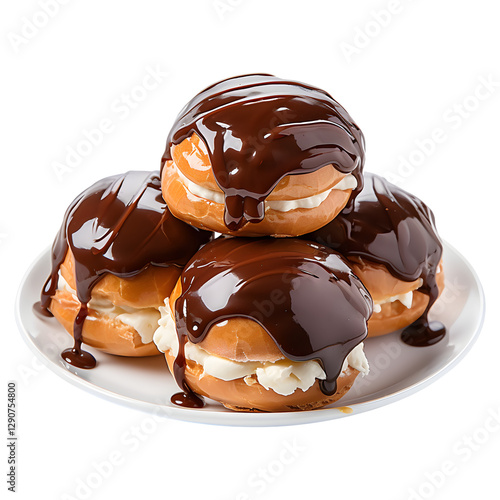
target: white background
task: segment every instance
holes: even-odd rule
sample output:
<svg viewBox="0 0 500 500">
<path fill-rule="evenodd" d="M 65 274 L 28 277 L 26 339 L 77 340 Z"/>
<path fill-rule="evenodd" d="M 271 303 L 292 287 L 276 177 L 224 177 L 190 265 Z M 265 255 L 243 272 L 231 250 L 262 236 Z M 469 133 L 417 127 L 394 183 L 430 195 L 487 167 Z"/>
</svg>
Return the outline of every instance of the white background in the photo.
<svg viewBox="0 0 500 500">
<path fill-rule="evenodd" d="M 1 18 L 2 90 L 0 94 L 2 124 L 0 221 L 2 269 L 2 361 L 3 379 L 19 381 L 19 458 L 17 499 L 66 499 L 86 496 L 76 487 L 95 473 L 95 465 L 120 452 L 122 460 L 99 486 L 86 493 L 88 498 L 201 498 L 214 499 L 259 498 L 373 498 L 385 500 L 415 498 L 463 499 L 490 490 L 490 499 L 497 494 L 500 432 L 493 428 L 485 435 L 480 431 L 491 412 L 500 412 L 498 347 L 498 196 L 500 88 L 498 6 L 491 0 L 460 2 L 450 0 L 304 1 L 225 0 L 155 1 L 46 1 L 51 15 L 43 14 L 42 1 L 3 2 Z M 342 103 L 364 131 L 367 141 L 367 169 L 390 176 L 433 207 L 441 234 L 470 260 L 482 280 L 489 308 L 481 337 L 469 355 L 446 376 L 416 395 L 372 412 L 325 423 L 279 428 L 226 428 L 167 420 L 151 423 L 147 415 L 105 401 L 77 389 L 40 366 L 18 335 L 13 313 L 15 291 L 28 264 L 52 242 L 67 204 L 84 188 L 103 176 L 128 170 L 158 168 L 167 133 L 178 111 L 191 96 L 218 79 L 249 72 L 267 72 L 323 87 Z M 77 164 L 57 175 L 53 165 L 65 163 L 69 148 L 75 148 L 104 119 L 108 127 L 100 142 Z M 468 455 L 455 453 L 457 445 L 475 433 L 483 437 L 481 446 L 471 441 Z M 277 465 L 286 443 L 297 447 L 297 456 L 281 467 Z M 147 79 L 148 90 L 136 89 L 153 69 L 159 78 L 156 87 Z M 127 446 L 123 440 L 143 425 L 148 431 Z M 456 467 L 444 480 L 436 471 L 449 461 Z M 419 153 L 416 140 L 427 144 L 427 153 Z M 255 481 L 263 469 L 269 480 Z M 441 143 L 429 144 L 435 133 Z"/>
</svg>

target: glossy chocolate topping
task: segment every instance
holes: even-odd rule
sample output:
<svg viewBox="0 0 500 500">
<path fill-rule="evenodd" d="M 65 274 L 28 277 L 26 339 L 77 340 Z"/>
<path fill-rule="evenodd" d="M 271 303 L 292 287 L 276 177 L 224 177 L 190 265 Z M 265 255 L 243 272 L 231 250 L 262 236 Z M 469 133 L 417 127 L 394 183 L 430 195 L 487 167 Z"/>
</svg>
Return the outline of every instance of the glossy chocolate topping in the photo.
<svg viewBox="0 0 500 500">
<path fill-rule="evenodd" d="M 403 281 L 413 281 L 421 278 L 423 283 L 419 290 L 429 296 L 429 303 L 422 317 L 403 332 L 403 341 L 413 345 L 430 345 L 440 340 L 445 334 L 444 326 L 436 322 L 428 323 L 427 314 L 439 295 L 436 279 L 436 272 L 442 256 L 442 245 L 435 226 L 434 216 L 431 210 L 419 199 L 375 174 L 365 173 L 364 187 L 354 201 L 352 210 L 344 210 L 329 224 L 318 230 L 302 237 L 328 246 L 349 258 L 361 258 L 384 265 L 394 277 Z"/>
<path fill-rule="evenodd" d="M 174 365 L 174 375 L 180 387 L 189 391 L 184 376 L 184 346 L 186 337 L 193 343 L 201 342 L 214 324 L 229 318 L 243 317 L 254 320 L 266 330 L 284 356 L 295 361 L 319 360 L 327 376 L 320 385 L 324 394 L 331 395 L 336 392 L 336 380 L 341 372 L 343 362 L 352 349 L 366 337 L 368 319 L 372 311 L 372 300 L 365 288 L 341 256 L 325 247 L 297 239 L 263 239 L 221 238 L 207 244 L 194 256 L 181 275 L 182 292 L 175 304 L 175 317 L 180 349 Z"/>
<path fill-rule="evenodd" d="M 352 173 L 357 179 L 359 191 L 362 186 L 362 170 L 364 162 L 364 138 L 362 133 L 342 106 L 323 90 L 298 82 L 285 80 L 266 74 L 253 74 L 228 79 L 212 85 L 193 98 L 180 113 L 169 134 L 162 163 L 172 159 L 170 148 L 196 133 L 206 144 L 217 184 L 225 195 L 225 224 L 231 230 L 236 230 L 248 222 L 260 222 L 264 217 L 264 201 L 281 179 L 289 174 L 302 174 L 312 172 L 330 164 L 344 174 Z"/>
<path fill-rule="evenodd" d="M 51 298 L 57 289 L 59 269 L 69 249 L 73 253 L 75 264 L 76 294 L 82 306 L 74 322 L 74 348 L 64 352 L 63 357 L 69 362 L 83 368 L 91 368 L 95 363 L 94 357 L 81 350 L 83 324 L 87 316 L 87 307 L 93 287 L 107 272 L 124 279 L 135 276 L 150 265 L 164 267 L 173 265 L 183 267 L 201 245 L 209 240 L 212 233 L 196 229 L 175 218 L 168 209 L 161 195 L 161 184 L 158 172 L 132 171 L 100 180 L 80 194 L 67 209 L 63 222 L 54 242 L 52 250 L 52 270 L 41 294 L 41 307 L 47 311 L 50 306 Z"/>
</svg>

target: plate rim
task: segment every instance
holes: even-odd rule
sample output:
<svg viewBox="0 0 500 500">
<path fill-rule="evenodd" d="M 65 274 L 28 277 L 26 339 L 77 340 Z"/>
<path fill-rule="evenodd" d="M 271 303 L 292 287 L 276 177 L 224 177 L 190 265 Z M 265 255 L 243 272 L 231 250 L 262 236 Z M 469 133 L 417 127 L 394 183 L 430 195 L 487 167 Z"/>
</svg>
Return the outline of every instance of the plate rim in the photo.
<svg viewBox="0 0 500 500">
<path fill-rule="evenodd" d="M 388 395 L 378 397 L 349 405 L 353 412 L 345 413 L 337 407 L 295 412 L 281 412 L 259 413 L 220 411 L 202 411 L 137 400 L 94 384 L 78 376 L 64 367 L 62 363 L 56 364 L 40 351 L 34 343 L 34 339 L 22 321 L 21 308 L 21 297 L 27 281 L 34 269 L 47 254 L 51 252 L 51 247 L 44 248 L 31 263 L 20 281 L 16 295 L 14 309 L 16 324 L 24 341 L 36 357 L 51 371 L 73 385 L 96 395 L 102 399 L 148 413 L 179 420 L 212 425 L 225 425 L 242 427 L 299 425 L 337 419 L 355 415 L 370 411 L 381 406 L 379 402 L 383 400 L 389 404 L 410 396 L 423 389 L 435 380 L 445 375 L 467 355 L 477 340 L 484 324 L 486 304 L 484 290 L 478 275 L 473 266 L 453 245 L 443 240 L 444 252 L 453 252 L 458 259 L 467 264 L 467 268 L 472 276 L 478 291 L 479 314 L 475 321 L 474 332 L 460 352 L 437 370 L 426 377 Z"/>
</svg>

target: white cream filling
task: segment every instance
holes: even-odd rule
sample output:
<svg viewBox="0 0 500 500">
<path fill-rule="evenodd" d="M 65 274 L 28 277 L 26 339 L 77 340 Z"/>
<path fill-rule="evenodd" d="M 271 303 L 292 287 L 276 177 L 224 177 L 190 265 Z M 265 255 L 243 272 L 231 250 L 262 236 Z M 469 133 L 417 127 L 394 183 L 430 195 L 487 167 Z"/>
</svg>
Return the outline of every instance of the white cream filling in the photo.
<svg viewBox="0 0 500 500">
<path fill-rule="evenodd" d="M 373 312 L 378 313 L 382 311 L 381 304 L 391 303 L 396 301 L 400 301 L 405 307 L 409 309 L 412 307 L 413 297 L 413 291 L 408 291 L 410 292 L 389 297 L 382 301 L 374 302 L 373 307 Z"/>
<path fill-rule="evenodd" d="M 298 388 L 305 391 L 313 385 L 316 379 L 324 380 L 326 376 L 319 362 L 315 360 L 300 362 L 294 362 L 288 359 L 284 359 L 274 362 L 262 362 L 254 361 L 238 362 L 210 354 L 202 348 L 188 341 L 185 346 L 185 358 L 195 362 L 203 368 L 203 376 L 206 374 L 227 381 L 243 378 L 249 386 L 257 382 L 267 389 L 282 395 L 290 395 Z M 153 339 L 160 351 L 165 352 L 170 350 L 173 356 L 177 356 L 179 348 L 178 339 L 174 320 L 167 300 L 164 307 L 160 307 L 161 317 Z M 349 365 L 364 375 L 368 374 L 369 366 L 361 343 L 353 349 L 344 361 L 342 372 L 346 371 Z"/>
<path fill-rule="evenodd" d="M 130 326 L 135 329 L 141 338 L 142 344 L 147 344 L 152 342 L 154 333 L 157 328 L 160 317 L 159 311 L 154 308 L 144 308 L 140 309 L 127 306 L 117 306 L 110 301 L 105 299 L 99 299 L 92 297 L 87 306 L 101 314 L 120 321 Z M 66 291 L 70 293 L 78 300 L 76 293 L 59 272 L 58 289 Z"/>
<path fill-rule="evenodd" d="M 389 297 L 382 301 L 374 301 L 373 306 L 373 312 L 378 313 L 382 311 L 381 305 L 394 302 L 399 301 L 408 309 L 412 308 L 413 298 L 413 292 L 418 290 L 423 284 L 423 280 L 420 278 L 417 289 L 408 292 L 403 294 L 400 294 Z M 441 264 L 439 264 L 436 270 L 436 274 L 439 274 L 442 270 Z"/>
<path fill-rule="evenodd" d="M 351 174 L 349 174 L 333 187 L 321 193 L 308 197 L 292 200 L 265 201 L 265 205 L 266 209 L 271 209 L 276 211 L 285 212 L 291 211 L 300 208 L 304 208 L 309 209 L 318 207 L 328 196 L 334 190 L 345 190 L 357 188 L 357 179 Z M 224 194 L 221 192 L 217 192 L 198 185 L 190 180 L 175 166 L 178 175 L 189 192 L 195 196 L 220 204 L 224 204 Z"/>
</svg>

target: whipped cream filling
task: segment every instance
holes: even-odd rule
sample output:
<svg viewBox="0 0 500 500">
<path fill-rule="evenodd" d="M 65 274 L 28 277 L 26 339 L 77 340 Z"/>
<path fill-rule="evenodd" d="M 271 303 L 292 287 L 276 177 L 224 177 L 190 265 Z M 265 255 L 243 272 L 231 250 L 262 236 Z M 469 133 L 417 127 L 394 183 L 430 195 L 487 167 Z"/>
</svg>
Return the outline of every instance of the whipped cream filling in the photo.
<svg viewBox="0 0 500 500">
<path fill-rule="evenodd" d="M 285 358 L 275 362 L 267 362 L 251 361 L 239 362 L 213 355 L 197 345 L 187 341 L 185 348 L 186 359 L 192 360 L 203 368 L 203 375 L 209 375 L 227 381 L 243 378 L 247 385 L 258 383 L 267 389 L 285 396 L 292 394 L 296 389 L 307 390 L 314 384 L 316 379 L 323 380 L 327 377 L 318 361 L 314 360 L 301 362 L 295 362 Z M 175 324 L 169 304 L 167 299 L 164 307 L 160 307 L 161 317 L 153 339 L 159 350 L 163 352 L 170 351 L 172 356 L 178 356 L 179 344 Z M 344 361 L 342 373 L 347 371 L 349 365 L 360 372 L 363 376 L 369 373 L 369 366 L 361 343 L 353 349 Z"/>
<path fill-rule="evenodd" d="M 351 174 L 349 174 L 333 187 L 321 193 L 308 197 L 292 200 L 285 200 L 265 201 L 266 210 L 269 209 L 282 212 L 286 212 L 301 208 L 309 209 L 318 207 L 328 196 L 334 190 L 345 190 L 357 188 L 357 179 Z M 198 185 L 190 180 L 181 172 L 179 168 L 175 166 L 177 173 L 185 186 L 192 195 L 220 204 L 224 204 L 224 193 L 211 190 Z"/>
<path fill-rule="evenodd" d="M 410 292 L 389 297 L 382 301 L 374 301 L 373 308 L 373 313 L 377 313 L 381 312 L 382 308 L 381 309 L 382 304 L 391 303 L 396 301 L 400 301 L 405 307 L 409 309 L 412 307 L 413 297 L 413 291 L 408 291 Z"/>
<path fill-rule="evenodd" d="M 154 333 L 158 326 L 158 322 L 160 318 L 160 314 L 158 310 L 154 308 L 134 308 L 127 306 L 117 306 L 107 299 L 96 298 L 92 297 L 87 306 L 100 314 L 120 321 L 125 324 L 130 326 L 136 330 L 140 337 L 143 344 L 147 344 L 152 342 Z M 69 285 L 59 272 L 58 287 L 59 290 L 64 290 L 72 294 L 78 302 L 76 291 Z M 92 316 L 88 316 L 87 320 L 92 320 Z"/>
<path fill-rule="evenodd" d="M 374 301 L 373 306 L 373 313 L 380 313 L 382 309 L 381 307 L 383 304 L 390 303 L 397 301 L 401 302 L 408 310 L 412 307 L 413 299 L 413 292 L 418 290 L 423 284 L 423 280 L 420 278 L 418 286 L 415 290 L 402 294 L 395 295 L 387 298 L 381 301 Z M 436 274 L 439 274 L 442 270 L 442 266 L 443 265 L 439 264 L 436 270 Z"/>
</svg>

